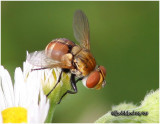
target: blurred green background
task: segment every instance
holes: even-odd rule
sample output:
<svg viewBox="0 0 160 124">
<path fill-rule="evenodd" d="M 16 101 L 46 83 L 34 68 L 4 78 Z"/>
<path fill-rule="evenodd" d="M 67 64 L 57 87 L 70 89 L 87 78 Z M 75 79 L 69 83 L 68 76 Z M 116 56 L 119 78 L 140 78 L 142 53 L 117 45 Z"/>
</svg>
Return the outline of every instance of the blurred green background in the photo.
<svg viewBox="0 0 160 124">
<path fill-rule="evenodd" d="M 24 1 L 20 2 L 11 2 L 7 1 L 1 3 L 1 47 L 1 55 L 2 65 L 7 68 L 14 79 L 14 71 L 16 67 L 22 67 L 22 64 L 26 57 L 26 51 L 32 52 L 38 50 L 43 50 L 45 47 L 52 39 L 65 37 L 71 40 L 75 41 L 72 28 L 72 21 L 75 10 L 80 9 L 84 11 L 89 19 L 91 36 L 91 50 L 95 57 L 98 64 L 106 66 L 107 72 L 107 77 L 106 79 L 107 83 L 106 87 L 99 91 L 93 90 L 89 90 L 80 83 L 78 85 L 78 93 L 75 95 L 69 95 L 57 106 L 54 117 L 53 122 L 93 122 L 109 110 L 110 110 L 112 105 L 118 104 L 121 102 L 132 102 L 137 105 L 142 100 L 146 93 L 152 89 L 157 89 L 159 86 L 159 1 L 147 1 L 139 2 L 141 1 L 130 2 L 128 1 L 124 2 L 120 1 L 118 2 L 114 1 L 92 2 L 60 2 L 56 1 L 42 2 L 28 2 Z"/>
</svg>

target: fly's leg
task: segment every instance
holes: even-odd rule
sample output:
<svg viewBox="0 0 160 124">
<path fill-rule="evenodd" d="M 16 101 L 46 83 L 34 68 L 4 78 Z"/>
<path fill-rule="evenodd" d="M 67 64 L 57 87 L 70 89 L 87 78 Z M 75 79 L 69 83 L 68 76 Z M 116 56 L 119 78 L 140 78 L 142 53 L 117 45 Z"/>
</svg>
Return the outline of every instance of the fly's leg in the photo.
<svg viewBox="0 0 160 124">
<path fill-rule="evenodd" d="M 69 90 L 66 91 L 61 97 L 58 103 L 59 105 L 62 99 L 67 93 L 72 94 L 76 94 L 78 92 L 76 84 L 78 81 L 83 79 L 84 78 L 79 78 L 79 79 L 75 81 L 75 74 L 71 74 L 71 80 L 70 78 L 71 84 L 73 91 Z"/>
<path fill-rule="evenodd" d="M 82 76 L 80 79 L 79 77 L 76 81 L 76 83 L 84 78 Z"/>
<path fill-rule="evenodd" d="M 61 70 L 60 74 L 57 81 L 55 85 L 46 96 L 48 97 L 51 93 L 56 87 L 59 83 L 61 79 L 63 70 Z"/>
<path fill-rule="evenodd" d="M 31 72 L 37 70 L 42 70 L 50 68 L 48 67 L 42 67 L 44 68 L 39 68 L 31 69 Z"/>
</svg>

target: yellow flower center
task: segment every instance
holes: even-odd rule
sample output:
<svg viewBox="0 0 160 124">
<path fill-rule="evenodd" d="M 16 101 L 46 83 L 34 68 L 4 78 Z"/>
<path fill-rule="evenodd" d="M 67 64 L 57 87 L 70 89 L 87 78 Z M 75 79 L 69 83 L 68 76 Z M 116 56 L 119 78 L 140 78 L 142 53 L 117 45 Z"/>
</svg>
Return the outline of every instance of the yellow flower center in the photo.
<svg viewBox="0 0 160 124">
<path fill-rule="evenodd" d="M 3 123 L 27 123 L 27 110 L 25 108 L 21 107 L 10 107 L 12 108 L 8 108 L 2 111 L 1 114 L 2 112 L 2 117 Z"/>
</svg>

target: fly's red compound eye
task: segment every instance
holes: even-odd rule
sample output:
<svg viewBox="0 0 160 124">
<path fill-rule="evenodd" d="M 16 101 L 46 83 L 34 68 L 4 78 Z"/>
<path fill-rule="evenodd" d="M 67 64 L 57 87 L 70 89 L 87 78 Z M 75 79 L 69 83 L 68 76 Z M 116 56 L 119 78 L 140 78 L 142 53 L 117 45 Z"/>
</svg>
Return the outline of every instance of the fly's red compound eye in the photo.
<svg viewBox="0 0 160 124">
<path fill-rule="evenodd" d="M 97 71 L 93 71 L 88 77 L 86 81 L 86 86 L 89 88 L 93 88 L 99 83 L 100 79 L 100 73 Z"/>
</svg>

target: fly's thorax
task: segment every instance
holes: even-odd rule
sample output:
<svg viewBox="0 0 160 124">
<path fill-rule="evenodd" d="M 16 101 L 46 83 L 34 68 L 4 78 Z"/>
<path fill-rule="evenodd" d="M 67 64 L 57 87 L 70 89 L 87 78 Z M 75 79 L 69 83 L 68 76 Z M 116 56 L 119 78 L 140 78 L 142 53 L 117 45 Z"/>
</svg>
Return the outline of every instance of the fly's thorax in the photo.
<svg viewBox="0 0 160 124">
<path fill-rule="evenodd" d="M 79 74 L 80 72 L 82 76 L 86 76 L 87 75 L 94 70 L 96 66 L 96 62 L 93 56 L 90 52 L 90 51 L 86 49 L 82 49 L 79 53 L 74 56 L 74 60 L 73 61 L 76 67 L 79 72 Z"/>
<path fill-rule="evenodd" d="M 52 40 L 47 46 L 45 50 L 45 53 L 48 57 L 58 61 L 61 61 L 63 55 L 64 56 L 66 54 L 71 52 L 73 46 L 75 46 L 75 44 L 71 41 L 67 39 L 63 38 L 59 38 L 59 39 Z"/>
<path fill-rule="evenodd" d="M 61 61 L 65 67 L 71 68 L 75 68 L 74 67 L 72 63 L 73 59 L 73 55 L 70 53 L 68 53 L 66 54 L 61 57 Z"/>
<path fill-rule="evenodd" d="M 71 52 L 75 57 L 82 49 L 79 45 L 75 45 L 72 49 Z"/>
</svg>

